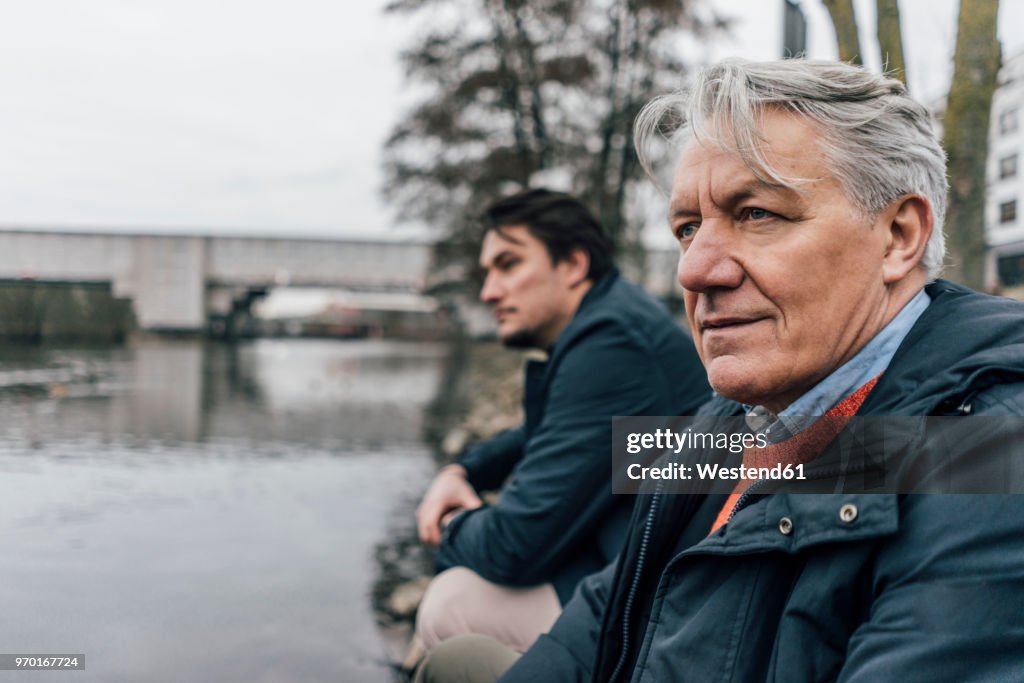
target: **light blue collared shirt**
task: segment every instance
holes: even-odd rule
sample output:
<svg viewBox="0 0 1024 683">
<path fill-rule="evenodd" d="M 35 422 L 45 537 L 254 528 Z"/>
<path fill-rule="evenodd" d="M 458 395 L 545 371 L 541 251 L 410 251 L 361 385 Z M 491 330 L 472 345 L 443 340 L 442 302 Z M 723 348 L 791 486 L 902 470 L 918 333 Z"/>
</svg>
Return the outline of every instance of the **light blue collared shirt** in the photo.
<svg viewBox="0 0 1024 683">
<path fill-rule="evenodd" d="M 744 406 L 748 413 L 748 423 L 760 422 L 761 428 L 767 426 L 766 435 L 775 430 L 778 423 L 785 427 L 777 437 L 786 438 L 803 430 L 817 417 L 822 415 L 872 379 L 882 374 L 889 364 L 903 340 L 932 301 L 922 288 L 901 310 L 896 316 L 865 345 L 856 355 L 775 416 L 761 406 L 754 407 Z M 757 429 L 754 423 L 751 428 Z"/>
</svg>

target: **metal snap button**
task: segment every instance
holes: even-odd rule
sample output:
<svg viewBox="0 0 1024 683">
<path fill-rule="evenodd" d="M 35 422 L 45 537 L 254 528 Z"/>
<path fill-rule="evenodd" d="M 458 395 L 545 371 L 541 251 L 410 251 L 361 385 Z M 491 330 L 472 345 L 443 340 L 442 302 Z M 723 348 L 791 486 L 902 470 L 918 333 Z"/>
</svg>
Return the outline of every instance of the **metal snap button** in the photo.
<svg viewBox="0 0 1024 683">
<path fill-rule="evenodd" d="M 842 521 L 846 523 L 851 523 L 858 517 L 858 508 L 853 504 L 848 503 L 842 506 L 839 512 L 839 516 Z"/>
<path fill-rule="evenodd" d="M 787 517 L 782 517 L 779 521 L 778 528 L 780 532 L 784 535 L 791 535 L 793 528 L 793 523 L 791 519 Z"/>
</svg>

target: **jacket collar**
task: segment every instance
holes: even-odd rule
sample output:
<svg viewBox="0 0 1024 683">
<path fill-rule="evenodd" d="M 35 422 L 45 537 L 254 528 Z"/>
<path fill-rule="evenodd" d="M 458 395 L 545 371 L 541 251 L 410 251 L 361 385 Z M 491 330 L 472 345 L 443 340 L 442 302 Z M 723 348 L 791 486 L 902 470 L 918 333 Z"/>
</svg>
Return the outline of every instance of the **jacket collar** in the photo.
<svg viewBox="0 0 1024 683">
<path fill-rule="evenodd" d="M 1000 297 L 985 295 L 945 280 L 937 280 L 925 289 L 933 301 L 903 341 L 882 378 L 859 412 L 860 415 L 925 415 L 955 413 L 958 405 L 971 395 L 997 384 L 1024 379 L 1024 303 Z"/>
<path fill-rule="evenodd" d="M 613 266 L 607 273 L 593 283 L 582 299 L 572 319 L 556 340 L 554 344 L 549 351 L 549 358 L 554 357 L 556 353 L 573 339 L 579 331 L 585 328 L 587 321 L 597 302 L 605 298 L 619 278 L 619 271 Z"/>
</svg>

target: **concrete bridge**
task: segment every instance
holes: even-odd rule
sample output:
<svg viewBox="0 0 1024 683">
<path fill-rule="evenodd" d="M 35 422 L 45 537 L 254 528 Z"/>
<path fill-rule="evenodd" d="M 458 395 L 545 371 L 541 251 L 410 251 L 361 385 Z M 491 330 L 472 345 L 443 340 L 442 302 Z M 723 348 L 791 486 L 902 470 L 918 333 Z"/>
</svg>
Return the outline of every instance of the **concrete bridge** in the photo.
<svg viewBox="0 0 1024 683">
<path fill-rule="evenodd" d="M 0 281 L 90 284 L 109 284 L 115 297 L 131 298 L 140 328 L 158 331 L 201 331 L 218 325 L 230 327 L 236 313 L 246 313 L 251 302 L 276 286 L 324 287 L 377 292 L 422 292 L 430 257 L 430 244 L 420 243 L 359 240 L 97 233 L 38 231 L 0 229 Z"/>
</svg>

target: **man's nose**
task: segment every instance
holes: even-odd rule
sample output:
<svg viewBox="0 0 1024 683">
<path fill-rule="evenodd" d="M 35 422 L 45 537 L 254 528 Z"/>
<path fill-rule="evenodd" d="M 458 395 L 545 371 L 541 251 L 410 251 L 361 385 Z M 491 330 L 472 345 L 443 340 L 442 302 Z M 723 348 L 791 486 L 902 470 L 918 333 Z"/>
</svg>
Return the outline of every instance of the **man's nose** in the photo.
<svg viewBox="0 0 1024 683">
<path fill-rule="evenodd" d="M 745 275 L 743 268 L 736 259 L 735 241 L 728 227 L 721 221 L 705 220 L 698 230 L 696 235 L 680 254 L 677 274 L 678 280 L 682 287 L 690 291 L 703 292 L 714 288 L 732 289 L 740 286 Z"/>
<path fill-rule="evenodd" d="M 493 272 L 489 272 L 485 277 L 484 282 L 479 295 L 480 300 L 485 303 L 493 303 L 497 301 L 501 298 L 503 289 L 500 284 L 499 279 Z"/>
</svg>

